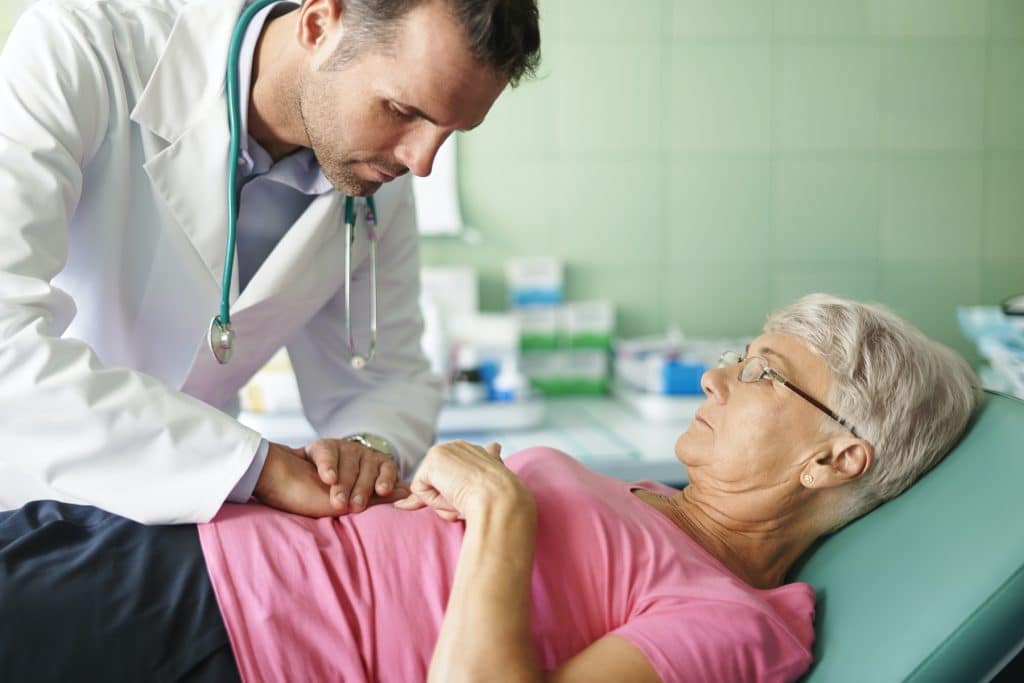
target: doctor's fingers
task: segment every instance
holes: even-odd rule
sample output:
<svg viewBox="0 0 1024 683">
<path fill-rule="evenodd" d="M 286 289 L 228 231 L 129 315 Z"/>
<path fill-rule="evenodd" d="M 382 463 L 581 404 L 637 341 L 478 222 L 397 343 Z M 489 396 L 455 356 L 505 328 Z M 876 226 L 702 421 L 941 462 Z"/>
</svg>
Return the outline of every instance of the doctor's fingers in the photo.
<svg viewBox="0 0 1024 683">
<path fill-rule="evenodd" d="M 325 438 L 312 442 L 303 449 L 306 459 L 310 461 L 315 465 L 321 479 L 325 484 L 335 485 L 344 491 L 344 497 L 346 501 L 359 471 L 359 460 L 367 454 L 382 455 L 355 442 L 337 439 Z"/>
<path fill-rule="evenodd" d="M 306 459 L 314 464 L 321 479 L 326 484 L 331 485 L 339 482 L 339 441 L 331 439 L 319 439 L 306 446 L 303 450 Z"/>
<path fill-rule="evenodd" d="M 359 476 L 360 468 L 360 459 L 358 455 L 347 454 L 342 451 L 336 457 L 335 461 L 339 472 L 336 483 L 330 487 L 330 496 L 332 504 L 341 512 L 351 511 L 353 487 Z"/>
<path fill-rule="evenodd" d="M 387 483 L 386 491 L 390 491 L 397 479 L 397 469 L 390 457 L 373 451 L 365 450 L 359 462 L 359 470 L 358 475 L 351 490 L 350 511 L 357 512 L 364 510 L 376 488 L 385 488 L 379 484 L 382 480 Z"/>
</svg>

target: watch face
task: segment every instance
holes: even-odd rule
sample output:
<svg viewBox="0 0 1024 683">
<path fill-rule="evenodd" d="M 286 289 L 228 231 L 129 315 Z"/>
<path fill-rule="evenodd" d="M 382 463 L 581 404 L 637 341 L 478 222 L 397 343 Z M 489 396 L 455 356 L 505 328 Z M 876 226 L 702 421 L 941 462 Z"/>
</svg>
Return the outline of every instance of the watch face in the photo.
<svg viewBox="0 0 1024 683">
<path fill-rule="evenodd" d="M 387 441 L 382 438 L 372 434 L 366 433 L 355 435 L 354 439 L 371 449 L 391 456 L 391 448 Z"/>
</svg>

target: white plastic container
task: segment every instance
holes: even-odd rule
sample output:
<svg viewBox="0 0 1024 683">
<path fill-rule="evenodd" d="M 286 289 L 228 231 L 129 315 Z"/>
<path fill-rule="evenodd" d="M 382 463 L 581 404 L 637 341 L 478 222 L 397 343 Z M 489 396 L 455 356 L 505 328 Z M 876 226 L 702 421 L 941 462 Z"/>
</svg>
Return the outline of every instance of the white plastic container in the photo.
<svg viewBox="0 0 1024 683">
<path fill-rule="evenodd" d="M 513 260 L 506 263 L 505 269 L 509 308 L 560 305 L 563 299 L 564 291 L 563 264 L 558 259 L 547 257 Z"/>
<path fill-rule="evenodd" d="M 493 381 L 494 401 L 509 403 L 524 400 L 529 390 L 529 384 L 527 378 L 518 370 L 518 356 L 511 356 L 503 361 L 500 372 Z"/>
</svg>

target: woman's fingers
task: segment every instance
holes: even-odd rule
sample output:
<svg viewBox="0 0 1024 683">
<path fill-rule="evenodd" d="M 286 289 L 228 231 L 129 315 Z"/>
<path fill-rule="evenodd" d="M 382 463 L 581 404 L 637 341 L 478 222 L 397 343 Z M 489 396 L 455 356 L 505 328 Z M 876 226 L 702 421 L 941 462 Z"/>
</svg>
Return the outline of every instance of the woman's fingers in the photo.
<svg viewBox="0 0 1024 683">
<path fill-rule="evenodd" d="M 392 503 L 394 507 L 406 510 L 416 510 L 427 506 L 425 502 L 424 502 L 415 494 L 410 494 L 406 497 Z"/>
<path fill-rule="evenodd" d="M 437 515 L 437 516 L 444 520 L 449 522 L 453 522 L 461 519 L 461 516 L 456 512 L 452 510 L 444 510 L 438 509 L 434 511 Z"/>
</svg>

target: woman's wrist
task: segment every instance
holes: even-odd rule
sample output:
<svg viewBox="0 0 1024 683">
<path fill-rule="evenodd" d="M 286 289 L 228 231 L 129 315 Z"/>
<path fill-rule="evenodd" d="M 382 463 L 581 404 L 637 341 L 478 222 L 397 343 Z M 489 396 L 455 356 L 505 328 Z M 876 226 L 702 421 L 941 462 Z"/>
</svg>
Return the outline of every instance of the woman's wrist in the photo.
<svg viewBox="0 0 1024 683">
<path fill-rule="evenodd" d="M 532 493 L 519 479 L 514 476 L 498 485 L 477 488 L 471 500 L 467 501 L 463 517 L 468 521 L 483 519 L 509 519 L 536 520 L 536 504 Z"/>
</svg>

